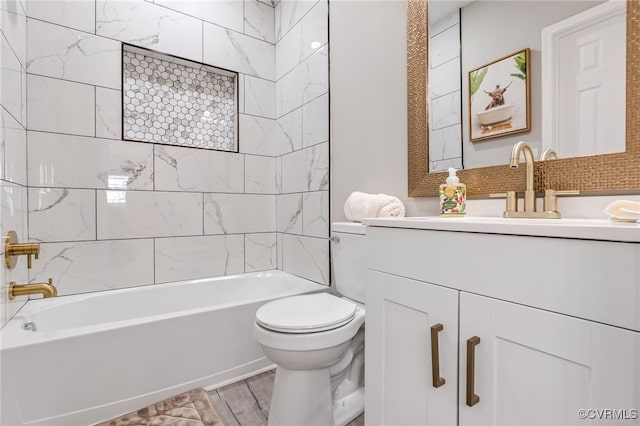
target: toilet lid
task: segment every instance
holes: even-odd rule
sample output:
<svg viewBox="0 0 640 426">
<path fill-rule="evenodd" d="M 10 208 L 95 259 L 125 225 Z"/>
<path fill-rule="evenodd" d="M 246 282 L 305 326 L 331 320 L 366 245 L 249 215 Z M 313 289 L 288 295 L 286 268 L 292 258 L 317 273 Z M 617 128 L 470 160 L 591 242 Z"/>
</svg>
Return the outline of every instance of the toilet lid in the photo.
<svg viewBox="0 0 640 426">
<path fill-rule="evenodd" d="M 356 305 L 348 301 L 326 293 L 317 293 L 317 294 L 294 296 L 272 301 L 260 307 L 256 313 L 256 320 L 258 324 L 270 330 L 289 333 L 307 333 L 325 331 L 339 327 L 351 321 L 356 313 Z"/>
</svg>

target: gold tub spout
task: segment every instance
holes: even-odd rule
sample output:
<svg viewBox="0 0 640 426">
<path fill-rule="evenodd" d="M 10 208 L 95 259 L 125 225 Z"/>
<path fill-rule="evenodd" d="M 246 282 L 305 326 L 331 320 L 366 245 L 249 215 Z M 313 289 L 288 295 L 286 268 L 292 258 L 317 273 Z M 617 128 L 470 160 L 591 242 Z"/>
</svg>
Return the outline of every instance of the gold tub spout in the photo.
<svg viewBox="0 0 640 426">
<path fill-rule="evenodd" d="M 25 284 L 19 285 L 12 281 L 9 286 L 9 299 L 12 300 L 19 296 L 35 294 L 42 294 L 44 298 L 54 297 L 57 296 L 57 290 L 53 283 L 52 278 L 49 278 L 48 283 L 43 283 Z"/>
</svg>

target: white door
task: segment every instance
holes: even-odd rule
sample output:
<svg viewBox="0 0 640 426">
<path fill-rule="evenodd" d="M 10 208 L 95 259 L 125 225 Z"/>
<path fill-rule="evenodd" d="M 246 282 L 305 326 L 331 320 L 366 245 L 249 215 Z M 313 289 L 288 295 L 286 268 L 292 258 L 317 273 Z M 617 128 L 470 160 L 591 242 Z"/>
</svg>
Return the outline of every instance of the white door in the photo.
<svg viewBox="0 0 640 426">
<path fill-rule="evenodd" d="M 561 158 L 625 151 L 625 124 L 626 106 L 625 102 L 626 52 L 626 1 L 611 0 L 543 30 L 543 128 L 543 147 L 553 147 Z M 549 124 L 554 129 L 546 129 Z"/>
<path fill-rule="evenodd" d="M 387 425 L 391 426 L 414 425 L 455 425 L 457 421 L 457 360 L 458 324 L 458 291 L 370 270 L 367 285 L 366 305 L 365 350 L 366 392 L 365 419 L 366 425 Z"/>
<path fill-rule="evenodd" d="M 640 407 L 640 333 L 466 293 L 460 295 L 460 425 L 579 425 L 594 424 L 639 425 L 637 411 Z M 477 344 L 467 351 L 467 341 L 475 337 Z M 473 384 L 469 402 L 467 396 L 467 386 L 472 380 Z M 579 410 L 607 410 L 625 410 L 610 413 Z M 469 361 L 474 369 L 467 367 Z M 474 395 L 478 400 L 474 406 Z"/>
</svg>

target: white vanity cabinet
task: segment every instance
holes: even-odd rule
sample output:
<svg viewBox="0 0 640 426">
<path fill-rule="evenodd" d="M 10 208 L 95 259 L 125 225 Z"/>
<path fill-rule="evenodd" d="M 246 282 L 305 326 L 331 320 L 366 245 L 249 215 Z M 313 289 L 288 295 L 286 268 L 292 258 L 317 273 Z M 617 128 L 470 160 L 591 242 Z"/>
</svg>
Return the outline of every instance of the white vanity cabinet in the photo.
<svg viewBox="0 0 640 426">
<path fill-rule="evenodd" d="M 457 232 L 370 227 L 367 233 L 370 248 L 367 286 L 366 371 L 366 425 L 495 425 L 640 424 L 640 419 L 634 415 L 640 408 L 640 244 L 632 243 Z M 437 324 L 444 325 L 438 336 L 439 373 L 445 380 L 445 385 L 434 387 L 431 327 Z M 579 409 L 624 410 L 601 415 L 610 417 L 582 420 L 579 416 Z"/>
<path fill-rule="evenodd" d="M 523 425 L 559 425 L 590 424 L 577 416 L 580 409 L 600 408 L 627 409 L 628 418 L 632 416 L 631 408 L 640 409 L 640 333 L 481 296 L 460 292 L 460 314 L 459 425 Z M 472 394 L 480 400 L 473 406 L 468 406 L 469 361 L 474 365 Z M 640 418 L 626 420 L 596 420 L 593 424 L 640 424 Z M 467 350 L 467 340 L 478 337 L 480 342 L 471 350 Z"/>
<path fill-rule="evenodd" d="M 367 407 L 365 419 L 367 424 L 406 425 L 455 425 L 457 420 L 456 406 L 457 402 L 458 312 L 458 291 L 417 281 L 373 271 L 369 271 L 367 282 L 367 314 L 365 332 L 366 352 L 365 375 Z M 438 351 L 432 358 L 432 347 Z"/>
</svg>

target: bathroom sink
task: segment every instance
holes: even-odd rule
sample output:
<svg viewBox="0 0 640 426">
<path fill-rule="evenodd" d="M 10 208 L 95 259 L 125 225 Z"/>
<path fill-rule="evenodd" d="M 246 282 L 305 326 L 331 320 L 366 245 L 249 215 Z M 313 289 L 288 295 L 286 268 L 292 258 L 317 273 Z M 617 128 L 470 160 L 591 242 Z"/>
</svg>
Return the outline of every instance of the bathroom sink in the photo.
<svg viewBox="0 0 640 426">
<path fill-rule="evenodd" d="M 472 216 L 456 217 L 426 216 L 424 217 L 387 218 L 363 219 L 362 223 L 371 226 L 465 232 L 472 232 L 569 238 L 615 241 L 640 242 L 640 223 L 617 222 L 606 219 L 581 219 L 577 218 L 549 219 L 530 219 Z"/>
</svg>

